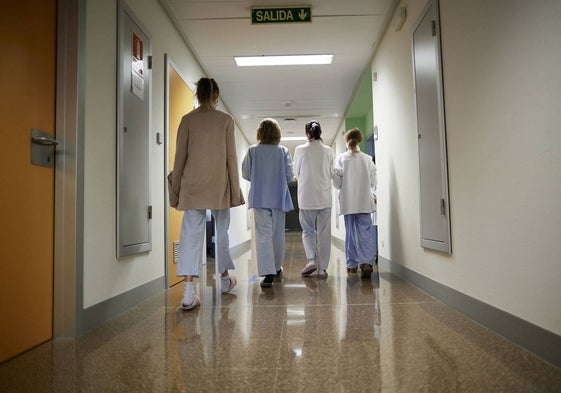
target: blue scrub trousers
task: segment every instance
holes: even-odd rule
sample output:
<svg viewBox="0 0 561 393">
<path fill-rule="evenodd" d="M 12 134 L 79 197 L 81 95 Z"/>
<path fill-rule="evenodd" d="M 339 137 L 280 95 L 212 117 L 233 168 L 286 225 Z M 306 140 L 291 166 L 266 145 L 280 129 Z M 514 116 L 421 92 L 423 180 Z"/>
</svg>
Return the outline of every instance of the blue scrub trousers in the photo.
<svg viewBox="0 0 561 393">
<path fill-rule="evenodd" d="M 377 237 L 376 228 L 372 223 L 372 218 L 370 213 L 361 213 L 357 214 L 352 214 L 344 215 L 344 219 L 346 232 L 345 245 L 347 267 L 353 268 L 364 263 L 373 265 L 377 254 Z"/>
<path fill-rule="evenodd" d="M 259 276 L 263 276 L 276 273 L 282 266 L 285 254 L 286 245 L 285 244 L 285 218 L 286 214 L 283 210 L 277 209 L 253 208 L 254 229 L 254 233 L 256 253 L 258 272 Z"/>
</svg>

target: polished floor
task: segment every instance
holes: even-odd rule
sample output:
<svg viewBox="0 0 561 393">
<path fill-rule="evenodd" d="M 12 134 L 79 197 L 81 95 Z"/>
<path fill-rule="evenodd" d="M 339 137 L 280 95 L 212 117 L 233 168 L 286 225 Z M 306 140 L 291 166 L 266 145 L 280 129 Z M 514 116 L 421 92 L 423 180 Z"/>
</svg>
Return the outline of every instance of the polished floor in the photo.
<svg viewBox="0 0 561 393">
<path fill-rule="evenodd" d="M 232 294 L 217 294 L 213 262 L 207 266 L 199 284 L 201 308 L 186 312 L 178 309 L 182 288 L 178 285 L 147 300 L 77 340 L 53 340 L 0 365 L 0 392 L 359 392 L 561 392 L 561 370 L 550 365 L 464 317 L 416 288 L 388 273 L 375 271 L 371 279 L 350 278 L 346 274 L 344 252 L 333 246 L 328 279 L 302 278 L 299 273 L 306 262 L 299 232 L 288 232 L 284 276 L 271 288 L 261 289 L 250 250 L 236 259 L 238 285 Z"/>
</svg>

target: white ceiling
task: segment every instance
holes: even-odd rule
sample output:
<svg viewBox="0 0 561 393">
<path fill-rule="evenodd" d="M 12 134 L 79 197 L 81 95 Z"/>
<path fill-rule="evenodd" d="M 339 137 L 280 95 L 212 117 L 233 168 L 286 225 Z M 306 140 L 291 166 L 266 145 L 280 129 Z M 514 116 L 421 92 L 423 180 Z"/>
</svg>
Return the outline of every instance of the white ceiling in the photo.
<svg viewBox="0 0 561 393">
<path fill-rule="evenodd" d="M 363 74 L 368 68 L 377 40 L 386 21 L 386 15 L 391 8 L 393 0 L 291 0 L 284 4 L 272 0 L 251 1 L 229 0 L 160 0 L 181 32 L 208 76 L 214 78 L 219 84 L 223 103 L 234 117 L 238 126 L 251 144 L 256 142 L 255 131 L 259 122 L 266 117 L 274 117 L 279 121 L 284 136 L 304 136 L 304 124 L 313 119 L 318 120 L 322 126 L 324 142 L 331 144 L 336 133 L 344 121 L 344 117 Z M 332 65 L 297 66 L 237 67 L 233 56 L 268 55 L 279 55 L 283 54 L 334 54 Z M 312 23 L 251 24 L 251 7 L 298 6 L 312 6 Z M 303 142 L 281 142 L 293 151 L 295 146 Z"/>
</svg>

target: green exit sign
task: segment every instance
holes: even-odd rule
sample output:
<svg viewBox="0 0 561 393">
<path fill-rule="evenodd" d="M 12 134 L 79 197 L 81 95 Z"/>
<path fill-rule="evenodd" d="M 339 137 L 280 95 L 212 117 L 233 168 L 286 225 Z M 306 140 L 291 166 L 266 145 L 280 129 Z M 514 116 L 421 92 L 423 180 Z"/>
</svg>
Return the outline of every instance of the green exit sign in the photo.
<svg viewBox="0 0 561 393">
<path fill-rule="evenodd" d="M 282 23 L 311 22 L 311 7 L 277 7 L 257 8 L 259 7 L 252 8 L 251 13 L 252 24 Z"/>
</svg>

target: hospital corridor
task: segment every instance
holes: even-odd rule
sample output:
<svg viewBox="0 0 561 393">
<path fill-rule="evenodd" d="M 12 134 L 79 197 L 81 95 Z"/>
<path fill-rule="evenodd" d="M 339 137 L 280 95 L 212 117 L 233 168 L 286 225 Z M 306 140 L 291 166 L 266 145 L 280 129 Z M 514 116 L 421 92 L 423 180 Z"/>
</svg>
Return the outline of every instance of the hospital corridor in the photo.
<svg viewBox="0 0 561 393">
<path fill-rule="evenodd" d="M 561 2 L 557 0 L 24 0 L 0 2 L 0 127 L 2 142 L 0 185 L 0 393 L 187 393 L 200 392 L 561 393 L 561 153 L 561 22 Z"/>
</svg>

